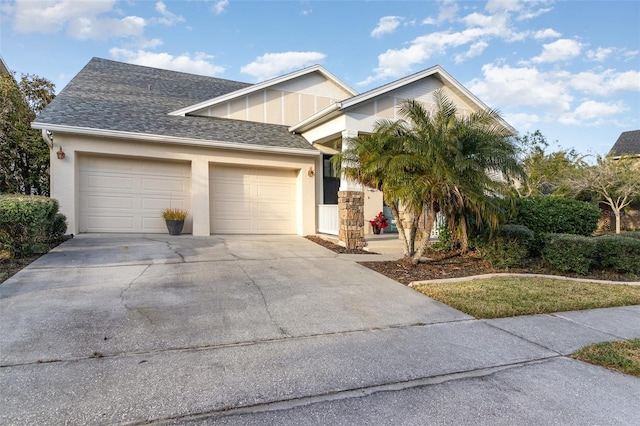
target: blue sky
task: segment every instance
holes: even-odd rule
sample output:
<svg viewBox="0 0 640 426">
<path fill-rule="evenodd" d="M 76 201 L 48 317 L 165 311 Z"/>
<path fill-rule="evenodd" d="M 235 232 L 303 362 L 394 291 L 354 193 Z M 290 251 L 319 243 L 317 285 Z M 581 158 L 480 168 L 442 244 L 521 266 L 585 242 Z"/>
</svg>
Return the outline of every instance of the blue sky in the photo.
<svg viewBox="0 0 640 426">
<path fill-rule="evenodd" d="M 540 1 L 500 0 L 478 1 L 263 1 L 219 0 L 203 1 L 27 0 L 0 0 L 0 52 L 11 71 L 41 75 L 53 81 L 59 92 L 93 56 L 253 83 L 318 63 L 360 93 L 438 63 L 488 105 L 497 109 L 521 133 L 539 129 L 552 143 L 552 147 L 573 148 L 584 154 L 606 154 L 622 131 L 640 129 L 640 1 Z"/>
</svg>

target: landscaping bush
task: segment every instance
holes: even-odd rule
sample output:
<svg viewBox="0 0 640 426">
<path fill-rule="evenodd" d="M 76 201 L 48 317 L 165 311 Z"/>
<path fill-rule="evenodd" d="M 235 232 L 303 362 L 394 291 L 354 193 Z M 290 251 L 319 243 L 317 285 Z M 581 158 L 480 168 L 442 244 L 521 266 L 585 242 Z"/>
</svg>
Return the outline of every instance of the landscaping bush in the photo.
<svg viewBox="0 0 640 426">
<path fill-rule="evenodd" d="M 538 197 L 521 198 L 515 199 L 515 212 L 509 222 L 515 224 L 526 226 L 534 232 L 535 236 L 531 249 L 534 256 L 540 254 L 544 245 L 544 234 L 548 233 L 567 234 L 573 234 L 587 236 L 591 235 L 597 228 L 598 221 L 600 217 L 600 209 L 596 206 L 586 202 L 553 196 L 536 196 Z"/>
<path fill-rule="evenodd" d="M 639 239 L 640 241 L 640 232 L 638 231 L 634 231 L 632 232 L 626 232 L 619 234 L 620 236 L 630 238 Z"/>
<path fill-rule="evenodd" d="M 573 272 L 584 275 L 588 273 L 591 267 L 595 264 L 596 246 L 596 238 L 582 236 L 569 234 L 546 234 L 544 247 L 542 251 L 543 262 L 549 267 L 558 271 L 565 272 Z"/>
<path fill-rule="evenodd" d="M 488 241 L 484 244 L 482 250 L 483 258 L 495 268 L 504 269 L 512 267 L 523 266 L 529 255 L 529 248 L 534 238 L 534 232 L 525 226 L 519 225 L 504 225 L 497 233 L 489 237 Z"/>
<path fill-rule="evenodd" d="M 53 246 L 61 241 L 66 231 L 66 217 L 58 212 L 59 206 L 57 200 L 40 196 L 8 195 L 0 195 L 0 244 L 0 250 L 8 252 L 11 257 L 21 257 L 36 254 L 46 253 Z"/>
<path fill-rule="evenodd" d="M 640 238 L 628 237 L 626 233 L 618 235 L 604 235 L 596 238 L 596 258 L 598 266 L 605 269 L 609 268 L 621 273 L 629 273 L 640 274 Z"/>
</svg>

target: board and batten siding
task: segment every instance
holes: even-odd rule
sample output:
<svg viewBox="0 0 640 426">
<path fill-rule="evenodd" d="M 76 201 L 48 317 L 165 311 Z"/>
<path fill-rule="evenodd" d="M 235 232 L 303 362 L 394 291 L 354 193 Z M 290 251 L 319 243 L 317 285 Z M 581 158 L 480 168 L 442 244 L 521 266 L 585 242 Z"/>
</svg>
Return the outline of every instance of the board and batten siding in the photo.
<svg viewBox="0 0 640 426">
<path fill-rule="evenodd" d="M 332 104 L 352 96 L 348 92 L 318 73 L 312 73 L 227 101 L 198 110 L 188 115 L 193 115 L 226 118 L 290 126 L 298 123 Z"/>
</svg>

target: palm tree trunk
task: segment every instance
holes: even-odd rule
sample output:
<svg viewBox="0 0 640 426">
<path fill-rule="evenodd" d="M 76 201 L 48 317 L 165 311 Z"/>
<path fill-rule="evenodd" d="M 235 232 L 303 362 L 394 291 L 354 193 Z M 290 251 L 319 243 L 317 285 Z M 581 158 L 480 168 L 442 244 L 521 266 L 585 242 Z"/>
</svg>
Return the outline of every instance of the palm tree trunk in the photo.
<svg viewBox="0 0 640 426">
<path fill-rule="evenodd" d="M 393 216 L 396 222 L 396 225 L 403 248 L 404 253 L 404 257 L 410 257 L 411 255 L 410 247 L 406 235 L 404 226 L 400 218 L 399 212 L 395 203 L 386 201 L 388 206 L 389 204 Z"/>
<path fill-rule="evenodd" d="M 466 217 L 463 215 L 460 221 L 460 227 L 461 237 L 460 235 L 461 243 L 461 253 L 465 254 L 468 250 L 468 235 L 467 228 Z"/>
<path fill-rule="evenodd" d="M 413 256 L 412 260 L 412 264 L 417 264 L 422 256 L 423 257 L 427 249 L 430 245 L 430 239 L 431 231 L 433 227 L 435 220 L 435 206 L 433 202 L 431 202 L 428 209 L 426 217 L 425 226 L 421 240 L 418 249 Z"/>
</svg>

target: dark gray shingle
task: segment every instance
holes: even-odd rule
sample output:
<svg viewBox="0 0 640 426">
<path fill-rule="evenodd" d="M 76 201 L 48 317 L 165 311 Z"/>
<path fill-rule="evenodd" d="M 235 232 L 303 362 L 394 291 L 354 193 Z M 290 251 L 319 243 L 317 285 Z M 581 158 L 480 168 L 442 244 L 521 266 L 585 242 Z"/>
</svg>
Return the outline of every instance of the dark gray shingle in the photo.
<svg viewBox="0 0 640 426">
<path fill-rule="evenodd" d="M 166 70 L 127 64 L 94 57 L 69 83 L 47 108 L 38 117 L 35 122 L 42 125 L 50 124 L 97 129 L 197 139 L 205 141 L 218 141 L 276 147 L 314 149 L 303 137 L 289 133 L 286 126 L 216 118 L 168 116 L 170 112 L 247 87 L 251 84 Z"/>
<path fill-rule="evenodd" d="M 609 154 L 617 156 L 625 155 L 636 154 L 640 155 L 640 130 L 634 130 L 621 133 L 615 144 L 613 146 Z"/>
</svg>

